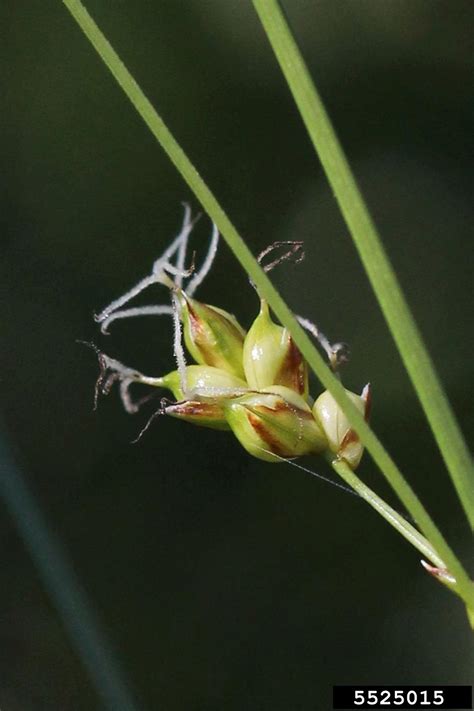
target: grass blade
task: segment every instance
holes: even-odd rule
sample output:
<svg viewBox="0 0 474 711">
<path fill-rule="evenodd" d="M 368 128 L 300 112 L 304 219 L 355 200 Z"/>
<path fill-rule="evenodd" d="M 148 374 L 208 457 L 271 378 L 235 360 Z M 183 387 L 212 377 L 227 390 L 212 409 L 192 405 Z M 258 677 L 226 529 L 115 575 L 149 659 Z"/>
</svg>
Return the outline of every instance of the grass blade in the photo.
<svg viewBox="0 0 474 711">
<path fill-rule="evenodd" d="M 456 592 L 474 609 L 474 591 L 470 580 L 459 561 L 392 459 L 352 402 L 347 397 L 344 388 L 328 367 L 315 347 L 256 260 L 217 200 L 126 67 L 87 11 L 79 0 L 61 0 L 65 5 L 148 127 L 178 170 L 219 230 L 236 257 L 281 322 L 289 329 L 299 349 L 320 381 L 332 394 L 345 413 L 375 462 L 423 533 L 445 562 L 451 573 L 458 581 Z"/>
<path fill-rule="evenodd" d="M 423 408 L 464 510 L 472 528 L 474 529 L 474 471 L 473 462 L 453 412 L 394 272 L 323 104 L 277 0 L 252 0 L 300 112 L 314 147 L 320 159 L 393 337 Z"/>
</svg>

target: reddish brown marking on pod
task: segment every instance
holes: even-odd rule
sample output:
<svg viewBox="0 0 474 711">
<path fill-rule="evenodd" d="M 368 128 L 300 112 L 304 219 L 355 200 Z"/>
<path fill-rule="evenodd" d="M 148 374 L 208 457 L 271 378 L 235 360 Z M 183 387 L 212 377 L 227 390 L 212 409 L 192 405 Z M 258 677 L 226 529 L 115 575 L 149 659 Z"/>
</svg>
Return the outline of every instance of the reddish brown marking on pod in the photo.
<svg viewBox="0 0 474 711">
<path fill-rule="evenodd" d="M 259 412 L 267 412 L 272 414 L 279 412 L 288 410 L 286 403 L 283 401 L 277 401 L 275 405 L 271 407 L 261 404 L 252 405 L 252 409 L 253 409 Z"/>
<path fill-rule="evenodd" d="M 282 457 L 286 457 L 289 455 L 283 450 L 282 450 L 277 440 L 269 431 L 265 426 L 261 419 L 250 412 L 247 415 L 249 422 L 260 437 L 267 445 L 270 451 Z"/>
<path fill-rule="evenodd" d="M 188 312 L 190 325 L 190 328 L 194 342 L 196 346 L 201 352 L 206 364 L 212 366 L 219 366 L 219 361 L 215 356 L 214 349 L 212 347 L 207 347 L 207 341 L 204 327 L 202 321 L 192 307 L 189 301 L 187 301 Z M 204 304 L 201 308 L 205 308 Z"/>
<path fill-rule="evenodd" d="M 304 391 L 305 387 L 305 364 L 302 356 L 299 350 L 290 335 L 288 346 L 288 351 L 286 359 L 286 367 L 290 374 L 292 374 L 294 379 L 294 387 L 301 395 Z"/>
<path fill-rule="evenodd" d="M 215 309 L 211 306 L 201 303 L 200 305 L 201 309 L 207 313 L 212 315 L 216 318 L 222 319 L 222 325 L 226 327 L 234 335 L 243 342 L 243 336 L 239 330 L 230 320 L 226 319 Z M 188 298 L 186 301 L 190 320 L 193 325 L 193 329 L 198 333 L 204 333 L 200 317 L 196 314 Z"/>
<path fill-rule="evenodd" d="M 350 428 L 345 434 L 341 442 L 339 450 L 341 452 L 343 452 L 345 448 L 351 444 L 357 443 L 359 440 L 359 438 L 355 431 Z"/>
<path fill-rule="evenodd" d="M 273 415 L 278 412 L 285 411 L 295 415 L 299 419 L 312 419 L 313 417 L 311 411 L 302 410 L 284 401 L 278 403 L 273 407 L 268 407 L 264 405 L 258 405 L 252 406 L 252 410 L 263 413 L 269 413 Z"/>
<path fill-rule="evenodd" d="M 290 335 L 288 335 L 287 347 L 287 351 L 285 359 L 275 379 L 275 384 L 282 384 L 301 394 L 305 393 L 306 377 L 306 364 L 299 350 Z"/>
<path fill-rule="evenodd" d="M 185 401 L 185 402 L 172 405 L 165 409 L 168 414 L 179 415 L 189 417 L 188 416 L 210 418 L 223 418 L 223 410 L 220 405 L 213 403 L 206 403 L 198 401 Z"/>
<path fill-rule="evenodd" d="M 199 337 L 199 335 L 203 333 L 203 330 L 201 322 L 199 318 L 194 310 L 188 300 L 186 301 L 190 323 L 190 327 L 193 335 Z"/>
</svg>

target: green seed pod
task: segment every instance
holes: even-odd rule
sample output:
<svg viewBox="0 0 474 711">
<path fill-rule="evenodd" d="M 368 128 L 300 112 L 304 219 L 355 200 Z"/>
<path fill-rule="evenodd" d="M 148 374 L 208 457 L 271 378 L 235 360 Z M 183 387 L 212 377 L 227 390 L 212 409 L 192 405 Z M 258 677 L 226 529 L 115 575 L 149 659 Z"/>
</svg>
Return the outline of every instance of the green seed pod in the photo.
<svg viewBox="0 0 474 711">
<path fill-rule="evenodd" d="M 281 461 L 272 454 L 285 458 L 291 458 L 323 451 L 329 446 L 321 428 L 312 415 L 311 410 L 302 397 L 289 388 L 282 386 L 273 386 L 268 388 L 264 392 L 252 393 L 225 402 L 224 410 L 227 421 L 236 437 L 249 454 L 264 461 L 275 462 Z"/>
<path fill-rule="evenodd" d="M 294 342 L 288 329 L 274 323 L 271 319 L 267 302 L 261 298 L 261 309 L 245 338 L 243 354 L 243 362 L 246 379 L 250 388 L 261 390 L 273 385 L 279 385 L 287 387 L 306 398 L 308 394 L 308 372 L 306 362 Z"/>
<path fill-rule="evenodd" d="M 193 395 L 197 393 L 199 397 L 210 398 L 232 396 L 232 393 L 242 394 L 241 390 L 248 390 L 248 386 L 243 380 L 236 377 L 224 370 L 210 366 L 202 365 L 190 365 L 185 367 L 186 377 L 186 387 L 187 393 L 191 392 Z M 173 393 L 174 397 L 178 400 L 184 399 L 186 395 L 183 391 L 181 385 L 179 370 L 175 370 L 158 379 L 159 385 L 168 389 Z"/>
<path fill-rule="evenodd" d="M 174 417 L 188 421 L 198 425 L 209 427 L 215 429 L 226 430 L 230 429 L 225 417 L 223 406 L 224 398 L 240 395 L 248 387 L 244 381 L 223 370 L 209 366 L 195 365 L 186 366 L 186 387 L 192 394 L 190 399 L 186 400 L 181 385 L 179 372 L 175 370 L 160 378 L 160 385 L 171 390 L 178 403 L 173 403 L 164 408 L 165 413 Z"/>
<path fill-rule="evenodd" d="M 364 448 L 357 435 L 352 429 L 346 416 L 329 391 L 324 391 L 316 400 L 312 409 L 314 417 L 321 425 L 326 435 L 329 445 L 329 449 L 347 462 L 352 469 L 356 469 L 361 459 Z M 360 396 L 346 389 L 346 394 L 367 420 L 369 415 L 370 403 L 370 386 L 367 385 Z"/>
<path fill-rule="evenodd" d="M 233 316 L 220 308 L 201 303 L 187 296 L 184 292 L 180 290 L 178 297 L 181 308 L 181 316 L 183 323 L 184 339 L 189 352 L 197 363 L 222 369 L 239 378 L 244 378 L 244 372 L 242 363 L 245 332 Z"/>
</svg>

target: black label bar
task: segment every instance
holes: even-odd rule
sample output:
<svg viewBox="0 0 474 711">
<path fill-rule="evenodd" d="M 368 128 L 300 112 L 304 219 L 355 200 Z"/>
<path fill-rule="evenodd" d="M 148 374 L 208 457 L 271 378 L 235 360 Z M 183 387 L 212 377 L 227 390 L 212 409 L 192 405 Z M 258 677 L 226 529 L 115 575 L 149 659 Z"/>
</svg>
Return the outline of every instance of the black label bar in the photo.
<svg viewBox="0 0 474 711">
<path fill-rule="evenodd" d="M 435 709 L 472 709 L 472 686 L 383 686 L 379 685 L 371 686 L 364 686 L 333 686 L 333 709 L 337 710 L 370 709 L 383 709 L 387 711 L 405 711 L 410 709 L 424 711 Z"/>
</svg>

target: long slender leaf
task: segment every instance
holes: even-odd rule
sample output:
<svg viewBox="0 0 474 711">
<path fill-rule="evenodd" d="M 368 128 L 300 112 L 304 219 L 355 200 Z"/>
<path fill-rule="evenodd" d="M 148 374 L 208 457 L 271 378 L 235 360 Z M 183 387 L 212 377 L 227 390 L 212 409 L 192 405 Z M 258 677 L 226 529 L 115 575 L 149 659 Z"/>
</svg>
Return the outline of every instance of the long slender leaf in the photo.
<svg viewBox="0 0 474 711">
<path fill-rule="evenodd" d="M 422 531 L 444 561 L 457 581 L 456 592 L 474 608 L 474 592 L 470 581 L 461 564 L 386 450 L 347 396 L 343 387 L 327 366 L 323 359 L 255 259 L 249 249 L 208 187 L 113 48 L 79 0 L 62 0 L 86 36 L 144 121 L 220 231 L 233 253 L 282 323 L 289 329 L 298 347 L 314 372 L 340 405 L 376 463 Z"/>
<path fill-rule="evenodd" d="M 470 524 L 474 529 L 474 471 L 473 462 L 451 407 L 440 382 L 431 358 L 426 348 L 381 241 L 324 106 L 277 0 L 253 0 L 254 5 L 292 93 L 315 149 L 323 166 L 388 325 L 428 420 L 437 443 Z"/>
</svg>

